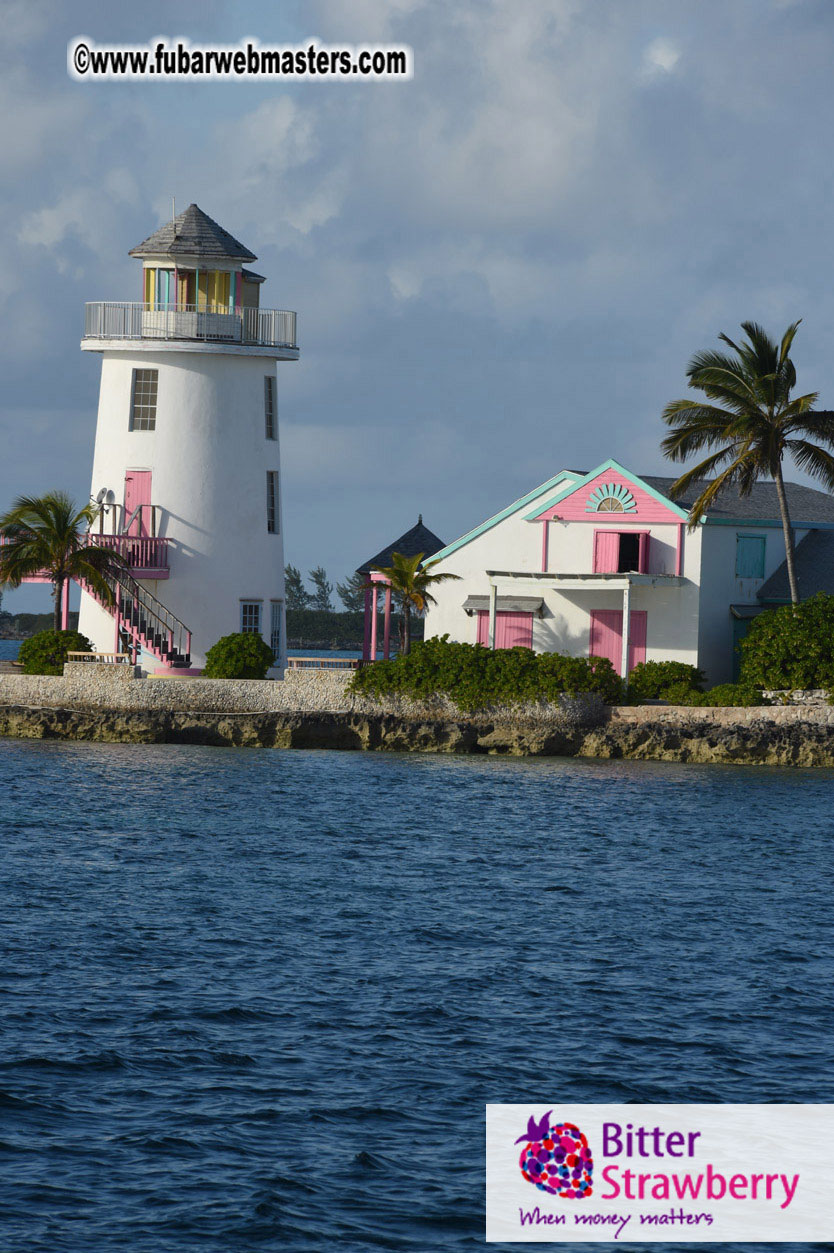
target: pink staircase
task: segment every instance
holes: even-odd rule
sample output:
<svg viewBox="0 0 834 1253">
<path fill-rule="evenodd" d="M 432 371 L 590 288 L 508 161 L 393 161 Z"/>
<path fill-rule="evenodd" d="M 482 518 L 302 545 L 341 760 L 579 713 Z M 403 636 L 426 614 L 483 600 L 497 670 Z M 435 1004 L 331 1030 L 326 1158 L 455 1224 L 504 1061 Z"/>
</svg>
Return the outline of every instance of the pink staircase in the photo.
<svg viewBox="0 0 834 1253">
<path fill-rule="evenodd" d="M 114 618 L 121 649 L 130 653 L 135 665 L 140 649 L 150 653 L 163 664 L 175 668 L 190 668 L 191 631 L 156 598 L 124 571 L 115 577 L 104 577 L 113 595 L 113 603 L 108 605 L 86 580 L 79 580 L 79 585 Z"/>
</svg>

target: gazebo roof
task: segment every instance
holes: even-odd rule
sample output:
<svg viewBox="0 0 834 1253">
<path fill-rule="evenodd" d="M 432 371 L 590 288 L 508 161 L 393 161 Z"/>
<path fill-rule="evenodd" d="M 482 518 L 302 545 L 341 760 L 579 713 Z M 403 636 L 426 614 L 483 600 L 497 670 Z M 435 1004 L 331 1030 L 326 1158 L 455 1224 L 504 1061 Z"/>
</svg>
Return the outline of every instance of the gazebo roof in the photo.
<svg viewBox="0 0 834 1253">
<path fill-rule="evenodd" d="M 370 559 L 357 568 L 357 573 L 365 575 L 373 570 L 391 566 L 394 552 L 411 557 L 421 553 L 426 557 L 431 557 L 445 546 L 444 542 L 423 524 L 422 515 L 419 515 L 417 524 Z"/>
</svg>

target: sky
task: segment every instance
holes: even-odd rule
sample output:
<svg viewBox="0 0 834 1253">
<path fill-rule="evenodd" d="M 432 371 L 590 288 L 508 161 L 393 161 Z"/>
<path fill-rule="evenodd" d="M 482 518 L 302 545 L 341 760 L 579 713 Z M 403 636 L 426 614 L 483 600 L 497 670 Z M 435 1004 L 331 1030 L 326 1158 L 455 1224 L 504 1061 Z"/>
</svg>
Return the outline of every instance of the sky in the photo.
<svg viewBox="0 0 834 1253">
<path fill-rule="evenodd" d="M 85 301 L 136 299 L 138 262 L 126 253 L 177 210 L 195 202 L 258 255 L 264 305 L 298 311 L 301 360 L 278 366 L 286 560 L 306 571 L 322 564 L 335 582 L 410 527 L 418 516 L 447 543 L 565 467 L 587 469 L 612 456 L 640 474 L 670 472 L 659 450 L 662 406 L 685 392 L 689 356 L 754 318 L 776 335 L 803 317 L 793 352 L 802 391 L 820 391 L 820 405 L 834 408 L 834 217 L 831 194 L 834 123 L 834 7 L 829 0 L 395 0 L 269 0 L 263 3 L 4 0 L 0 57 L 0 256 L 3 260 L 0 429 L 0 511 L 16 496 L 62 487 L 84 502 L 89 495 L 100 357 L 79 351 Z M 81 34 L 99 43 L 144 42 L 160 37 L 222 42 L 406 43 L 414 50 L 411 81 L 149 84 L 75 82 L 66 74 L 66 42 Z M 49 609 L 49 589 L 30 586 L 4 595 L 8 610 Z"/>
</svg>

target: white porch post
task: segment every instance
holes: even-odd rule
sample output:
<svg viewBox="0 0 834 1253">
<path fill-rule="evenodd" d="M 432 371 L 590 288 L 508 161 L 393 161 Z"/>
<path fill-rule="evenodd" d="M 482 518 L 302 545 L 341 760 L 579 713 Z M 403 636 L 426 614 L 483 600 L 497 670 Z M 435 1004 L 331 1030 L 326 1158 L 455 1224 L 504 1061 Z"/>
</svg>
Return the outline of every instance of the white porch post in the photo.
<svg viewBox="0 0 834 1253">
<path fill-rule="evenodd" d="M 621 674 L 623 679 L 627 684 L 628 676 L 628 667 L 630 640 L 630 599 L 631 587 L 630 580 L 627 578 L 623 593 L 623 617 Z"/>
<path fill-rule="evenodd" d="M 488 644 L 490 650 L 495 650 L 496 626 L 497 596 L 497 586 L 492 582 L 490 586 L 489 603 Z"/>
</svg>

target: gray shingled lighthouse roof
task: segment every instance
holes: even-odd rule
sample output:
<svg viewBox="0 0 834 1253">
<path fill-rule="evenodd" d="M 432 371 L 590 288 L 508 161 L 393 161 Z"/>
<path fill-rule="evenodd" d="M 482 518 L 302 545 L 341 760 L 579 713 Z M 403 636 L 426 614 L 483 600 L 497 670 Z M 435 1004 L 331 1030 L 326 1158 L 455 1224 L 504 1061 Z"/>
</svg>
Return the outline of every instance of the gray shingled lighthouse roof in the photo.
<svg viewBox="0 0 834 1253">
<path fill-rule="evenodd" d="M 142 258 L 162 253 L 186 255 L 210 260 L 229 260 L 254 261 L 258 257 L 194 204 L 192 204 L 172 221 L 168 222 L 129 252 L 130 256 Z"/>
</svg>

